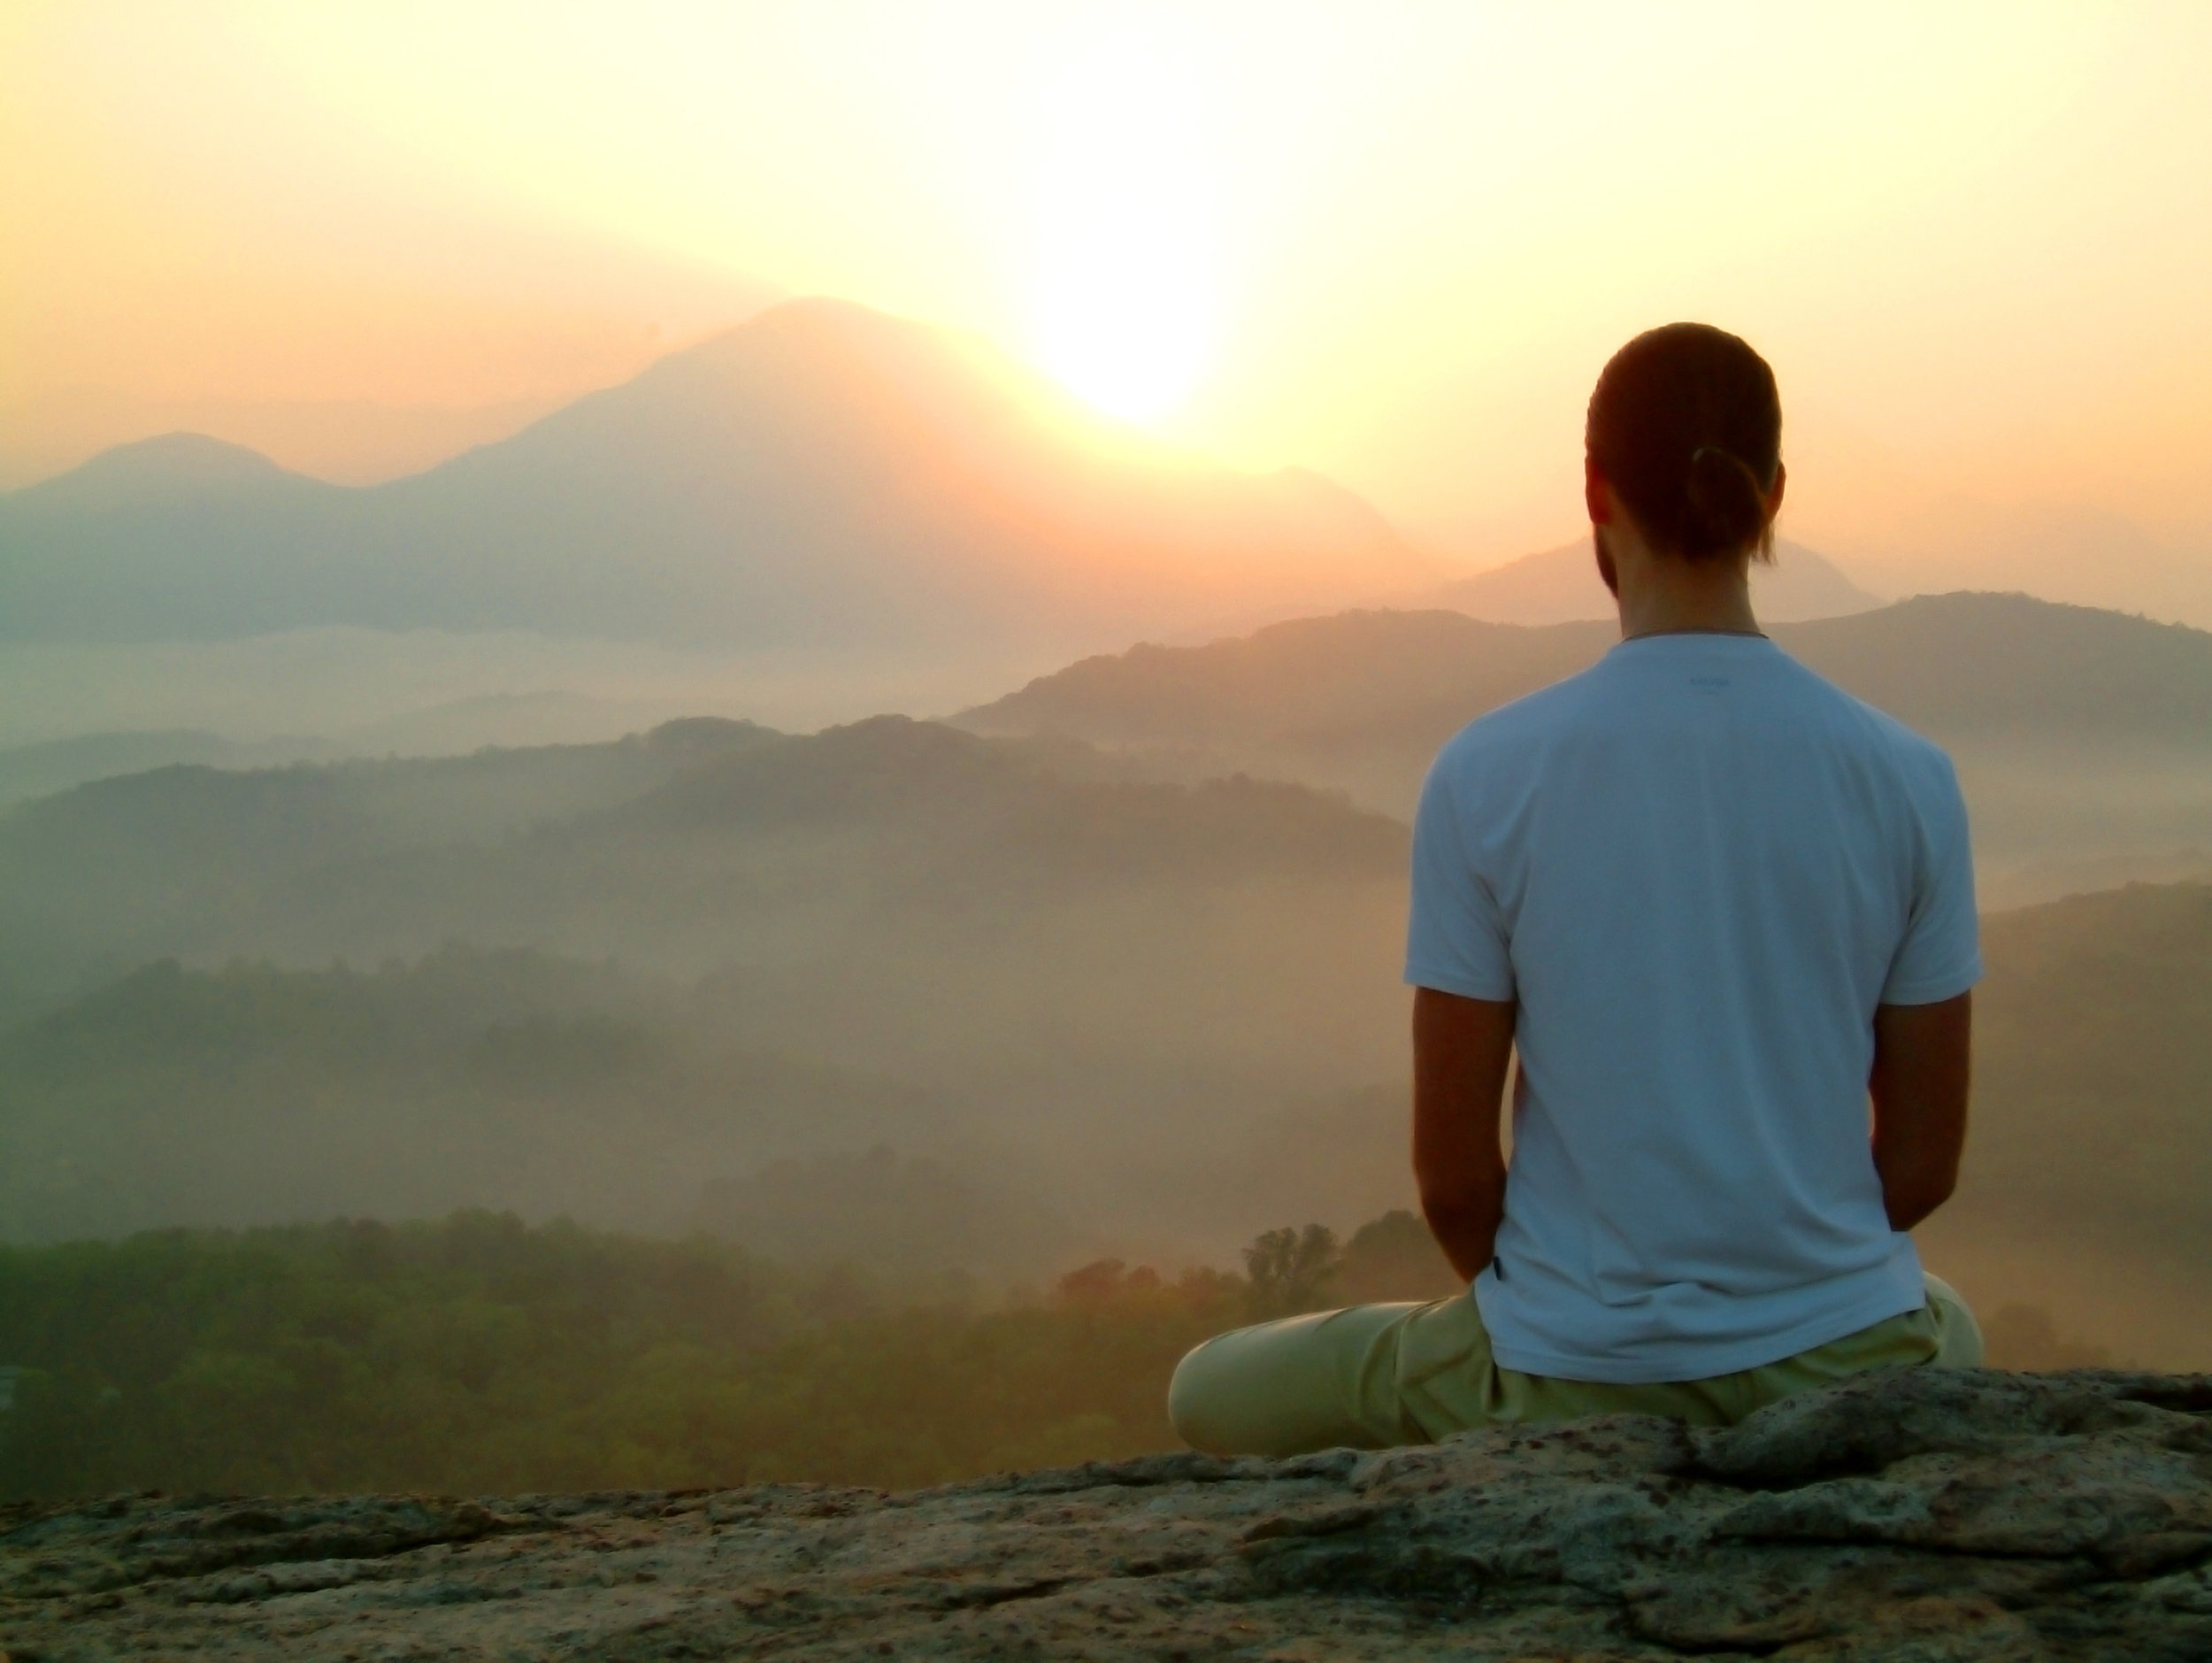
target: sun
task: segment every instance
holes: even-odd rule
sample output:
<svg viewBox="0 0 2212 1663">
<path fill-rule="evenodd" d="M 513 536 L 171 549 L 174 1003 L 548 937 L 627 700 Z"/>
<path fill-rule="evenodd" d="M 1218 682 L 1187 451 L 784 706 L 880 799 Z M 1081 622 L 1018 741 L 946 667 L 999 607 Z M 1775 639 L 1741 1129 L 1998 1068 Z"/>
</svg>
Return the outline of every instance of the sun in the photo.
<svg viewBox="0 0 2212 1663">
<path fill-rule="evenodd" d="M 1040 297 L 1038 330 L 1044 366 L 1082 399 L 1113 415 L 1138 423 L 1153 421 L 1171 411 L 1193 389 L 1207 366 L 1212 328 L 1192 273 L 1173 250 L 1103 237 L 1091 257 L 1052 275 Z"/>
<path fill-rule="evenodd" d="M 1032 296 L 1035 351 L 1043 366 L 1085 401 L 1124 420 L 1148 423 L 1169 412 L 1195 388 L 1210 366 L 1215 347 L 1217 223 L 1201 115 L 1187 80 L 1171 60 L 1126 47 L 1088 50 L 1059 84 L 1050 115 L 1051 142 L 1040 149 L 1037 257 Z"/>
</svg>

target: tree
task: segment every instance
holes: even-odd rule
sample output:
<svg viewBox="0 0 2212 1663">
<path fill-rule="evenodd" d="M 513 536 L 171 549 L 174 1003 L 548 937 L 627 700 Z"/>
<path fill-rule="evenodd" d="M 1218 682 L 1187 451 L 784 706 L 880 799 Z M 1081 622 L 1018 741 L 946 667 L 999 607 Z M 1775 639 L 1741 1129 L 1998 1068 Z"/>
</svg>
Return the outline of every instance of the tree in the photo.
<svg viewBox="0 0 2212 1663">
<path fill-rule="evenodd" d="M 1348 1303 L 1437 1300 L 1463 1293 L 1468 1284 L 1450 1267 L 1424 1220 L 1409 1211 L 1397 1208 L 1357 1228 L 1345 1247 L 1333 1296 Z"/>
<path fill-rule="evenodd" d="M 1329 1302 L 1328 1287 L 1341 1266 L 1342 1257 L 1334 1232 L 1321 1224 L 1310 1223 L 1300 1229 L 1286 1227 L 1262 1234 L 1243 1252 L 1254 1316 L 1263 1320 L 1321 1308 Z"/>
</svg>

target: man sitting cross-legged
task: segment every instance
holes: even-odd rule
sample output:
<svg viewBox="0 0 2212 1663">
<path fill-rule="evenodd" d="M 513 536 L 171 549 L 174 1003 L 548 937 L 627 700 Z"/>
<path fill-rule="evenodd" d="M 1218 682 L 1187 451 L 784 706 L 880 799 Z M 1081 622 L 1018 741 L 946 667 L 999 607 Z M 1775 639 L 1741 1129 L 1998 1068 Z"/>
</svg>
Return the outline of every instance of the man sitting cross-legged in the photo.
<svg viewBox="0 0 2212 1663">
<path fill-rule="evenodd" d="M 1169 1394 L 1177 1430 L 1201 1450 L 1269 1455 L 1431 1440 L 1465 1428 L 1633 1411 L 1727 1424 L 1781 1397 L 1879 1365 L 1978 1365 L 1981 1336 L 1957 1294 L 1923 1270 L 1908 1232 L 1950 1195 L 1965 1136 L 1971 987 L 1981 974 L 1966 815 L 1944 753 L 1800 666 L 1759 632 L 1748 596 L 1749 561 L 1770 555 L 1783 487 L 1778 397 L 1769 366 L 1741 339 L 1703 326 L 1671 325 L 1634 339 L 1606 366 L 1587 412 L 1586 494 L 1600 574 L 1617 597 L 1624 639 L 1593 669 L 1475 720 L 1443 749 L 1417 816 L 1407 979 L 1414 987 L 1414 1168 L 1429 1227 L 1471 1292 L 1429 1305 L 1377 1305 L 1297 1317 L 1218 1336 L 1183 1359 Z M 1515 1050 L 1511 1162 L 1502 1154 L 1499 1113 Z"/>
</svg>

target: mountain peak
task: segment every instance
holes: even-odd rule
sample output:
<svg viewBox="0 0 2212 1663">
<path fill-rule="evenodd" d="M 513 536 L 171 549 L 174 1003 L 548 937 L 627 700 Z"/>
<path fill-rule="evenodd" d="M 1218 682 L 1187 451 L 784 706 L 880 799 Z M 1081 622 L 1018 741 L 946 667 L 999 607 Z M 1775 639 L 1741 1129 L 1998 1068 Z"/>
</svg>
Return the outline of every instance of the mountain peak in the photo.
<svg viewBox="0 0 2212 1663">
<path fill-rule="evenodd" d="M 494 628 L 855 655 L 949 651 L 1031 665 L 1251 610 L 1318 610 L 1433 576 L 1370 505 L 1309 475 L 1251 475 L 1121 430 L 1076 408 L 1072 396 L 980 337 L 833 298 L 795 299 L 426 473 L 354 491 L 288 474 L 252 451 L 184 434 L 121 449 L 8 504 L 0 520 L 0 636 L 144 639 L 331 625 Z"/>
<path fill-rule="evenodd" d="M 834 296 L 810 296 L 782 302 L 670 356 L 661 363 L 718 366 L 749 358 L 768 347 L 810 357 L 824 352 L 944 351 L 968 339 L 956 331 Z"/>
<path fill-rule="evenodd" d="M 63 478 L 94 480 L 108 484 L 181 486 L 265 481 L 293 475 L 269 458 L 247 447 L 195 432 L 179 431 L 111 447 L 96 455 Z"/>
<path fill-rule="evenodd" d="M 73 469 L 0 497 L 35 512 L 163 512 L 196 501 L 227 502 L 276 491 L 342 493 L 342 489 L 290 472 L 257 450 L 198 433 L 179 431 L 111 447 Z"/>
<path fill-rule="evenodd" d="M 844 298 L 824 294 L 794 297 L 768 307 L 725 334 L 820 331 L 845 334 L 861 330 L 912 334 L 942 334 L 947 332 L 934 326 Z"/>
</svg>

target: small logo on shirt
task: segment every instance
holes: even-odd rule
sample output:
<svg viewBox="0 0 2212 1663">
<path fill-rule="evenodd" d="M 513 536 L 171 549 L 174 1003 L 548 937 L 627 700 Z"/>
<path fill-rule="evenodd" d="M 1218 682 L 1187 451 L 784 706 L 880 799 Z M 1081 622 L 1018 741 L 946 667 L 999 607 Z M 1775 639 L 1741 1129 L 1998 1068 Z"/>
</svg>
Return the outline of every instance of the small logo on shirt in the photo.
<svg viewBox="0 0 2212 1663">
<path fill-rule="evenodd" d="M 1689 685 L 1709 691 L 1715 691 L 1731 685 L 1731 678 L 1714 676 L 1698 676 L 1689 678 Z"/>
</svg>

